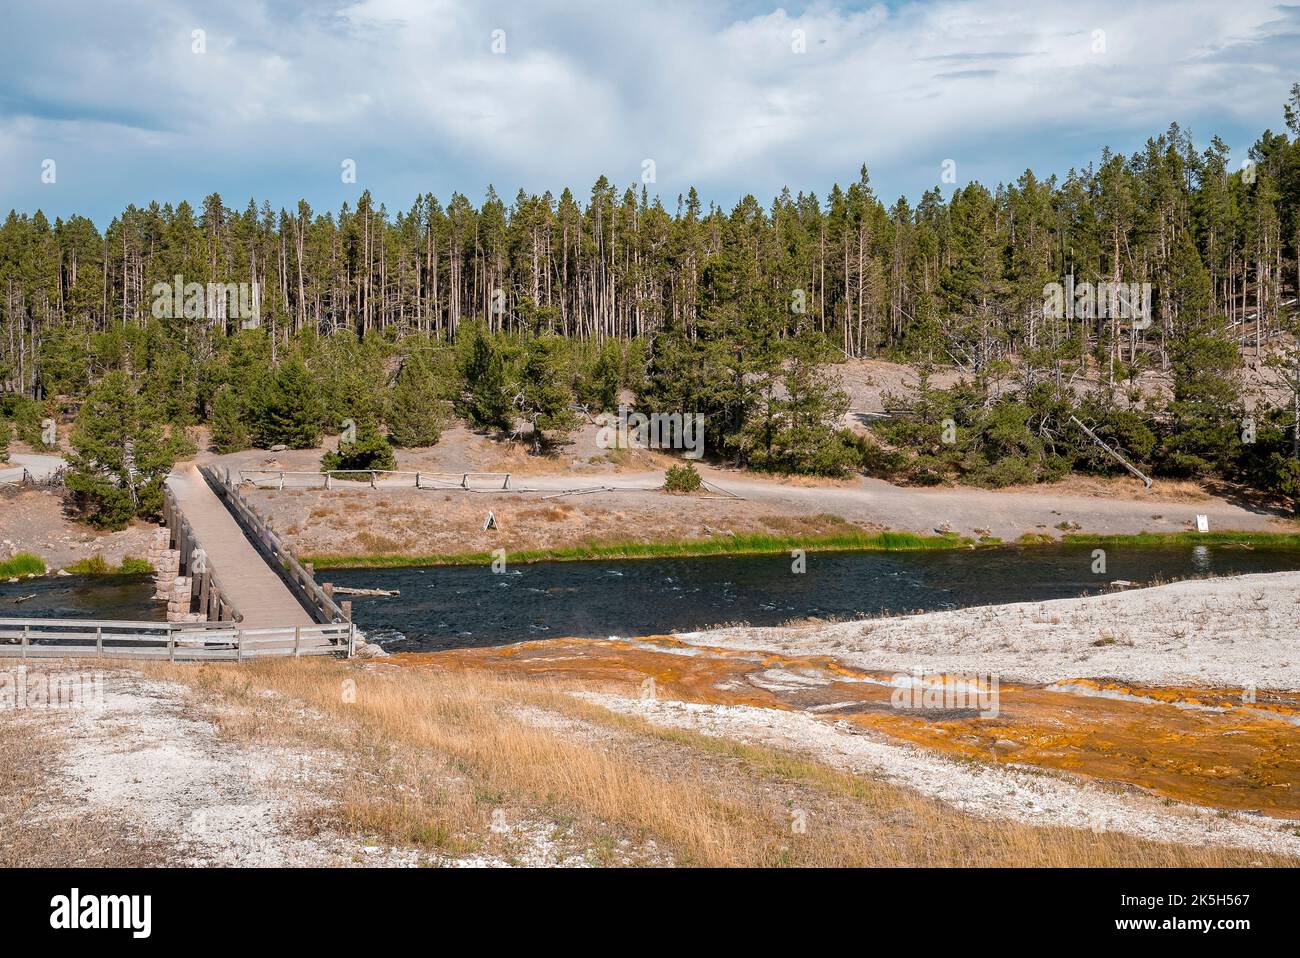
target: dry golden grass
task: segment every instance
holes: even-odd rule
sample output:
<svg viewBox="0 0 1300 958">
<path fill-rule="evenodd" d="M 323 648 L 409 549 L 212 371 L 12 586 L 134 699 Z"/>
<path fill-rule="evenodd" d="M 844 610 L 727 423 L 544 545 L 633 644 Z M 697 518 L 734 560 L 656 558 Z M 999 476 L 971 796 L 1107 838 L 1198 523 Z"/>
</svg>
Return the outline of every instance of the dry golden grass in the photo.
<svg viewBox="0 0 1300 958">
<path fill-rule="evenodd" d="M 391 842 L 436 848 L 454 854 L 491 848 L 490 820 L 497 809 L 511 820 L 559 824 L 575 850 L 600 864 L 652 864 L 665 851 L 676 864 L 719 866 L 898 866 L 902 865 L 1225 866 L 1290 864 L 1288 860 L 1253 852 L 1159 844 L 1114 833 L 1038 827 L 973 818 L 917 794 L 786 752 L 660 728 L 577 700 L 556 685 L 505 680 L 480 674 L 318 661 L 280 661 L 248 665 L 150 666 L 147 671 L 183 682 L 220 705 L 226 734 L 338 751 L 343 757 L 333 813 L 315 824 L 369 831 Z"/>
</svg>

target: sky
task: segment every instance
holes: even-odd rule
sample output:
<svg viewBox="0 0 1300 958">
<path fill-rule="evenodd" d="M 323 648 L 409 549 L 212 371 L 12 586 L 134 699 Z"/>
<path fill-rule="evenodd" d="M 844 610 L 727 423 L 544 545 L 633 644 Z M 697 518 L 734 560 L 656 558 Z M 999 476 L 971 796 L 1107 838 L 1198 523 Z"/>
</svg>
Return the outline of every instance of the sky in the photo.
<svg viewBox="0 0 1300 958">
<path fill-rule="evenodd" d="M 1281 108 L 1291 84 L 1300 80 L 1300 6 L 1248 0 L 944 0 L 910 3 L 770 3 L 757 0 L 407 0 L 215 2 L 208 0 L 48 0 L 5 6 L 0 46 L 0 210 L 89 215 L 102 228 L 128 203 L 199 201 L 214 190 L 236 208 L 254 199 L 290 209 L 303 197 L 320 213 L 354 201 L 366 188 L 394 214 L 428 191 L 445 201 L 456 190 L 478 203 L 490 183 L 507 202 L 518 192 L 571 189 L 583 202 L 602 173 L 619 187 L 645 185 L 671 209 L 690 186 L 727 208 L 750 192 L 766 206 L 783 186 L 824 195 L 832 183 L 854 181 L 864 162 L 881 199 L 916 198 L 953 171 L 945 192 L 972 180 L 1009 183 L 1030 167 L 1043 178 L 1094 162 L 1104 146 L 1129 154 L 1176 120 L 1203 146 L 1218 134 L 1240 164 L 1263 129 L 1282 130 Z"/>
</svg>

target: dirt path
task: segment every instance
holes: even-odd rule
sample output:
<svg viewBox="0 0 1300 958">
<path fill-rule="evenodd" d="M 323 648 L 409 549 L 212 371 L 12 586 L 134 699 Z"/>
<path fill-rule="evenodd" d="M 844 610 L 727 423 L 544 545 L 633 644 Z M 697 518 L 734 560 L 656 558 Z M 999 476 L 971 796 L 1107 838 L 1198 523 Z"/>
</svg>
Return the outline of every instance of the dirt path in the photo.
<svg viewBox="0 0 1300 958">
<path fill-rule="evenodd" d="M 730 523 L 739 531 L 763 531 L 752 524 L 761 517 L 773 515 L 798 518 L 829 514 L 860 525 L 926 534 L 942 527 L 975 538 L 986 534 L 1010 541 L 1026 533 L 1059 533 L 1067 529 L 1100 534 L 1185 531 L 1194 528 L 1197 514 L 1208 516 L 1211 530 L 1257 531 L 1298 528 L 1288 517 L 1205 492 L 1192 483 L 1158 482 L 1152 491 L 1134 479 L 1097 480 L 1074 476 L 1060 484 L 999 490 L 958 487 L 924 488 L 899 486 L 878 479 L 860 478 L 839 483 L 806 478 L 784 479 L 699 464 L 702 476 L 745 500 L 711 500 L 688 505 L 685 498 L 661 493 L 665 467 L 679 461 L 653 450 L 600 448 L 598 425 L 583 422 L 560 453 L 547 457 L 530 456 L 521 444 L 496 441 L 458 423 L 448 427 L 436 447 L 397 451 L 398 469 L 457 474 L 476 471 L 512 473 L 512 488 L 522 491 L 506 496 L 491 496 L 487 479 L 471 497 L 454 488 L 442 491 L 474 502 L 478 526 L 495 502 L 532 502 L 570 490 L 589 489 L 601 491 L 546 500 L 548 506 L 566 505 L 593 517 L 588 524 L 604 535 L 601 513 L 624 513 L 624 540 L 697 537 L 701 523 Z M 258 450 L 205 458 L 233 469 L 298 470 L 306 474 L 285 479 L 285 489 L 319 487 L 322 449 L 270 452 Z M 869 396 L 898 388 L 906 368 L 876 363 L 863 368 Z M 396 495 L 413 494 L 413 476 L 378 481 L 379 490 Z M 374 497 L 368 484 L 333 483 L 338 490 Z M 469 540 L 472 527 L 456 530 L 465 543 L 453 552 L 472 551 L 484 544 Z M 322 543 L 304 544 L 304 551 L 317 554 L 351 551 Z M 403 538 L 385 530 L 382 514 L 368 530 L 388 538 Z M 560 540 L 511 544 L 516 548 L 566 544 Z M 278 486 L 279 477 L 267 474 L 265 482 Z M 873 408 L 865 398 L 856 408 Z"/>
<path fill-rule="evenodd" d="M 15 452 L 10 454 L 8 462 L 0 465 L 0 482 L 17 482 L 27 475 L 36 481 L 43 481 L 56 472 L 66 466 L 66 461 L 59 456 L 38 454 L 19 453 Z"/>
<path fill-rule="evenodd" d="M 1050 487 L 1030 490 L 998 491 L 967 488 L 922 489 L 897 486 L 881 480 L 866 478 L 849 487 L 815 487 L 793 486 L 705 470 L 720 487 L 764 504 L 819 509 L 855 521 L 873 522 L 894 529 L 925 533 L 944 528 L 974 536 L 982 530 L 1004 539 L 1013 539 L 1027 532 L 1053 532 L 1062 524 L 1071 524 L 1083 531 L 1101 534 L 1185 531 L 1194 527 L 1197 513 L 1208 516 L 1212 530 L 1265 530 L 1277 525 L 1278 516 L 1213 497 L 1185 504 L 1143 497 L 1140 484 L 1134 482 L 1133 499 L 1113 499 L 1053 493 Z"/>
</svg>

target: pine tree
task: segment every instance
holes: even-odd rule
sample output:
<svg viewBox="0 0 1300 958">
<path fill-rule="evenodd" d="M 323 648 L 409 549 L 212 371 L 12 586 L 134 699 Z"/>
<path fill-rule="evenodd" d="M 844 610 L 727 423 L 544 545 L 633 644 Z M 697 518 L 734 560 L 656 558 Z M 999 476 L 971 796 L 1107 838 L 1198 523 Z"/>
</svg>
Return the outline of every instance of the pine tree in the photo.
<svg viewBox="0 0 1300 958">
<path fill-rule="evenodd" d="M 1170 405 L 1171 421 L 1164 440 L 1162 464 L 1166 471 L 1180 475 L 1193 475 L 1221 469 L 1237 457 L 1240 441 L 1239 393 L 1232 374 L 1240 364 L 1239 348 L 1224 335 L 1222 318 L 1211 311 L 1209 278 L 1190 236 L 1185 230 L 1178 238 L 1169 265 L 1169 293 L 1174 335 L 1169 349 L 1173 376 L 1173 399 Z"/>
<path fill-rule="evenodd" d="M 479 326 L 475 327 L 467 355 L 462 362 L 461 373 L 466 389 L 462 410 L 479 427 L 506 430 L 512 429 L 514 419 L 513 396 L 507 374 L 507 364 L 504 350 Z"/>
<path fill-rule="evenodd" d="M 228 385 L 223 385 L 213 397 L 208 423 L 210 427 L 212 444 L 218 453 L 227 454 L 248 448 L 250 441 L 250 432 L 245 420 L 246 410 L 235 389 Z"/>
<path fill-rule="evenodd" d="M 532 423 L 535 452 L 565 439 L 577 424 L 577 418 L 572 408 L 574 398 L 571 386 L 571 375 L 564 358 L 563 343 L 557 336 L 548 335 L 534 338 L 526 344 L 521 372 L 518 407 L 523 420 Z"/>
<path fill-rule="evenodd" d="M 439 441 L 446 419 L 446 406 L 430 363 L 419 351 L 412 351 L 405 359 L 394 385 L 388 393 L 385 418 L 389 429 L 389 439 L 393 445 L 406 448 L 432 446 Z"/>
<path fill-rule="evenodd" d="M 161 511 L 164 480 L 177 458 L 193 451 L 183 439 L 165 435 L 153 406 L 137 393 L 128 375 L 121 371 L 108 374 L 93 391 L 78 413 L 71 436 L 73 452 L 69 457 L 67 483 L 88 521 L 101 528 L 121 529 L 134 517 L 155 516 Z"/>
<path fill-rule="evenodd" d="M 754 417 L 746 430 L 747 463 L 754 468 L 781 472 L 841 476 L 848 472 L 857 462 L 852 440 L 846 432 L 843 419 L 849 405 L 849 397 L 823 369 L 829 347 L 818 337 L 810 335 L 795 341 L 789 346 L 790 356 L 780 381 L 782 389 L 765 386 Z"/>
<path fill-rule="evenodd" d="M 249 402 L 253 439 L 264 449 L 280 443 L 295 449 L 310 448 L 319 444 L 323 430 L 324 406 L 313 378 L 301 361 L 293 360 L 285 363 L 256 387 Z"/>
</svg>

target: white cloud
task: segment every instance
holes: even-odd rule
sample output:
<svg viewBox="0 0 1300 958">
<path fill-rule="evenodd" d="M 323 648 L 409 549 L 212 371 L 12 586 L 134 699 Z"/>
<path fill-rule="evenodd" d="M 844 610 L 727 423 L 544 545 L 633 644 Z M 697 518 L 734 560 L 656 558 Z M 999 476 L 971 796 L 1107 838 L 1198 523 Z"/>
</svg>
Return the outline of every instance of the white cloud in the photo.
<svg viewBox="0 0 1300 958">
<path fill-rule="evenodd" d="M 337 178 L 341 158 L 359 158 L 359 183 L 393 206 L 406 205 L 417 190 L 480 192 L 489 180 L 502 192 L 572 186 L 579 194 L 601 172 L 620 185 L 637 182 L 643 158 L 653 158 L 665 199 L 697 182 L 707 196 L 769 195 L 783 184 L 821 190 L 867 163 L 886 196 L 934 184 L 942 158 L 956 158 L 961 178 L 1012 179 L 1031 162 L 1052 172 L 1093 159 L 1104 142 L 1125 149 L 1177 119 L 1206 139 L 1224 123 L 1246 138 L 1274 126 L 1293 73 L 1297 14 L 1263 2 L 1100 2 L 969 0 L 867 8 L 820 3 L 798 12 L 781 9 L 731 17 L 687 0 L 559 3 L 390 0 L 216 9 L 192 0 L 160 8 L 137 0 L 107 11 L 91 1 L 82 14 L 22 10 L 0 40 L 0 129 L 5 137 L 0 202 L 20 207 L 115 209 L 166 186 L 193 200 L 214 187 L 289 205 L 298 193 L 331 205 L 347 194 Z M 57 191 L 39 189 L 36 165 L 54 149 L 65 157 Z M 193 29 L 206 30 L 207 53 L 190 52 Z M 505 30 L 506 54 L 491 52 L 493 30 Z M 795 30 L 803 31 L 806 53 L 791 50 Z M 1093 50 L 1096 30 L 1104 31 L 1105 52 Z"/>
</svg>

